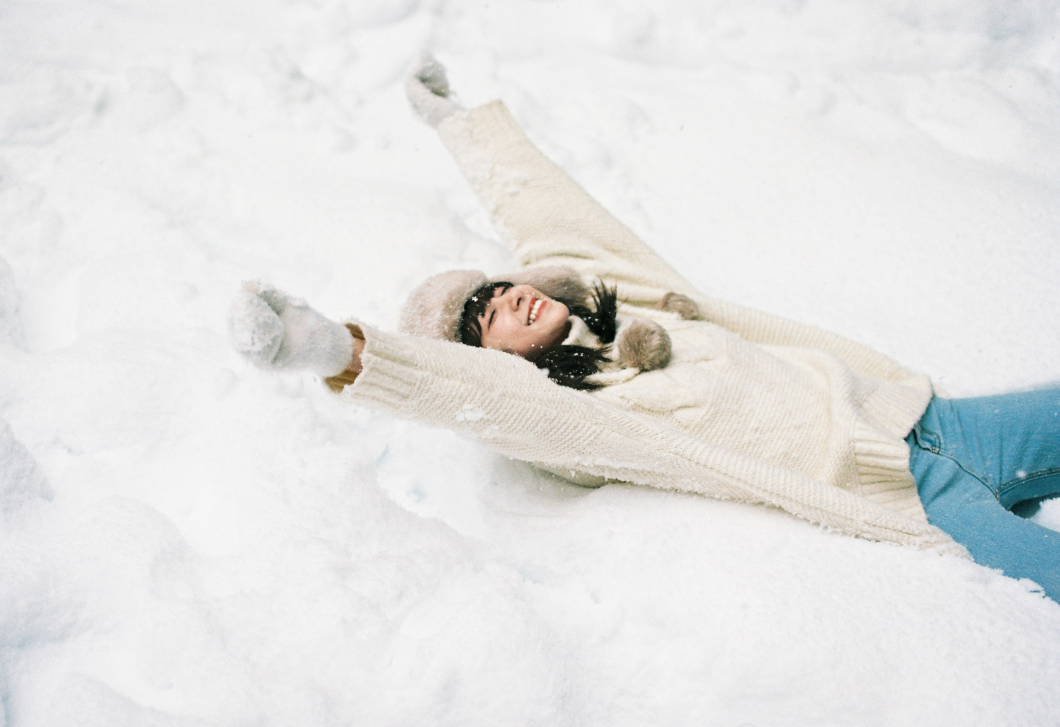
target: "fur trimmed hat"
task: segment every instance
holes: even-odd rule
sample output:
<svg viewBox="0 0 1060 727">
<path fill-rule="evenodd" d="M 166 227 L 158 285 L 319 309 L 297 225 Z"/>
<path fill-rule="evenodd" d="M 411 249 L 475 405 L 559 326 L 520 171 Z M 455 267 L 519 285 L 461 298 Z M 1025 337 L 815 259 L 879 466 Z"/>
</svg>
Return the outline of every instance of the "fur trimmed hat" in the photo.
<svg viewBox="0 0 1060 727">
<path fill-rule="evenodd" d="M 404 333 L 437 339 L 459 342 L 459 329 L 466 301 L 478 288 L 489 282 L 509 282 L 516 285 L 527 284 L 550 297 L 584 305 L 589 300 L 590 291 L 578 273 L 571 268 L 556 266 L 539 266 L 525 269 L 490 279 L 483 272 L 471 270 L 459 270 L 444 272 L 427 279 L 411 293 L 400 315 L 399 330 Z"/>
<path fill-rule="evenodd" d="M 399 330 L 403 333 L 430 338 L 457 342 L 462 315 L 466 301 L 476 290 L 489 281 L 483 272 L 471 270 L 455 270 L 438 274 L 427 279 L 410 294 L 400 315 Z"/>
</svg>

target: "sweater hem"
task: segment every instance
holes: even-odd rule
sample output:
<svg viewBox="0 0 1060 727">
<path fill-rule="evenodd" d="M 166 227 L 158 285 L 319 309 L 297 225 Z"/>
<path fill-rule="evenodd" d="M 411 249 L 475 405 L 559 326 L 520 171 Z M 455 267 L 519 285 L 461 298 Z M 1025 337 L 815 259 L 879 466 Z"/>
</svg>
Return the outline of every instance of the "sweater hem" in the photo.
<svg viewBox="0 0 1060 727">
<path fill-rule="evenodd" d="M 919 497 L 915 480 L 909 468 L 909 449 L 903 440 L 895 440 L 866 423 L 859 420 L 855 426 L 853 440 L 854 458 L 859 480 L 859 494 L 876 503 L 922 522 L 927 522 L 927 517 Z"/>
</svg>

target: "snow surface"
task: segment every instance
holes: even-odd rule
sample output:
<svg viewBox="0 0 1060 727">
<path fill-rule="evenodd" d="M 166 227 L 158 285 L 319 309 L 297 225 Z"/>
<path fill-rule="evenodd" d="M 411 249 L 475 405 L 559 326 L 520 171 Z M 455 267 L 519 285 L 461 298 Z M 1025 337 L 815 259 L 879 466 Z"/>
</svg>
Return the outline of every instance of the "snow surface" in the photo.
<svg viewBox="0 0 1060 727">
<path fill-rule="evenodd" d="M 1060 5 L 1042 0 L 621 0 L 473 2 L 434 0 L 10 0 L 0 5 L 0 410 L 0 724 L 14 725 L 1060 725 L 1060 607 L 1024 584 L 960 560 L 834 535 L 775 511 L 629 487 L 581 490 L 457 438 L 351 408 L 309 377 L 269 377 L 242 364 L 226 342 L 225 311 L 241 280 L 259 277 L 307 298 L 322 311 L 391 326 L 406 292 L 428 274 L 457 266 L 509 270 L 514 263 L 431 131 L 411 117 L 400 84 L 405 67 L 424 48 L 439 55 L 465 105 L 501 97 L 540 146 L 705 291 L 851 335 L 932 376 L 951 395 L 982 394 L 1057 383 L 1060 357 Z M 1034 517 L 1060 530 L 1060 502 L 1050 501 Z"/>
</svg>

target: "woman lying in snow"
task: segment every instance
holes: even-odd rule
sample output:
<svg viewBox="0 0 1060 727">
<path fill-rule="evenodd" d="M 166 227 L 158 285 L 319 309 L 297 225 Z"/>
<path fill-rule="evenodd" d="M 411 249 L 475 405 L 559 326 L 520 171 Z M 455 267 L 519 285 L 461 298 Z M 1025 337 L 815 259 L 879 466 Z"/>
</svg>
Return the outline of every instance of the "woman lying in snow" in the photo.
<svg viewBox="0 0 1060 727">
<path fill-rule="evenodd" d="M 961 400 L 933 398 L 931 382 L 867 347 L 813 328 L 702 295 L 531 144 L 499 101 L 467 111 L 451 101 L 443 67 L 426 56 L 406 86 L 414 108 L 438 133 L 503 234 L 514 243 L 521 270 L 492 280 L 478 271 L 453 271 L 430 278 L 412 293 L 401 315 L 399 335 L 354 322 L 343 325 L 327 320 L 303 302 L 265 285 L 248 284 L 232 306 L 231 331 L 235 349 L 259 366 L 279 370 L 306 369 L 325 377 L 329 386 L 361 405 L 426 424 L 467 433 L 494 449 L 587 487 L 618 481 L 771 505 L 843 533 L 959 554 L 967 548 L 978 562 L 1039 583 L 1050 597 L 1060 601 L 1060 535 L 1008 512 L 1018 501 L 1060 494 L 1060 390 Z"/>
</svg>

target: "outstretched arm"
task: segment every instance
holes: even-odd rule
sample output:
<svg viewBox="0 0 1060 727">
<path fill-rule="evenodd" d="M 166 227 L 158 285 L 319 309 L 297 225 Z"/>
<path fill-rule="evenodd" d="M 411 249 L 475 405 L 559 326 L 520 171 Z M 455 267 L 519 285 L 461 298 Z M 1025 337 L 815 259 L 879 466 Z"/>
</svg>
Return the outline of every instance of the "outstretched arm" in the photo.
<svg viewBox="0 0 1060 727">
<path fill-rule="evenodd" d="M 673 269 L 532 144 L 499 100 L 468 111 L 452 103 L 444 70 L 432 57 L 424 56 L 406 83 L 410 99 L 419 116 L 438 130 L 440 136 L 490 215 L 498 232 L 512 243 L 519 261 L 524 266 L 545 264 L 571 266 L 586 276 L 597 277 L 618 284 L 622 300 L 654 308 L 670 291 L 688 294 L 693 288 Z"/>
</svg>

